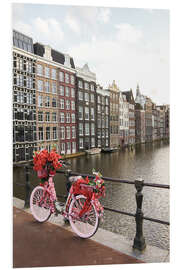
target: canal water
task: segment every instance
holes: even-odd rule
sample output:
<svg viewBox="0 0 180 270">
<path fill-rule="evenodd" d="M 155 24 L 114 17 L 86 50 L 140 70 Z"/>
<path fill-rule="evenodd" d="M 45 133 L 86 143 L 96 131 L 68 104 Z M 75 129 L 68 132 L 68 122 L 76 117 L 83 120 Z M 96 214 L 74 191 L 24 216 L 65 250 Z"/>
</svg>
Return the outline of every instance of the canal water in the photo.
<svg viewBox="0 0 180 270">
<path fill-rule="evenodd" d="M 137 146 L 133 151 L 125 150 L 112 153 L 103 153 L 96 155 L 83 156 L 70 159 L 71 167 L 72 171 L 91 174 L 93 168 L 100 171 L 104 176 L 118 178 L 133 181 L 138 177 L 142 177 L 146 183 L 170 184 L 169 179 L 169 144 L 162 142 L 156 142 Z M 106 197 L 100 200 L 104 206 L 132 213 L 136 213 L 136 204 L 135 195 L 136 191 L 134 185 L 106 182 Z M 170 190 L 150 187 L 143 187 L 143 211 L 145 216 L 162 220 L 169 221 L 169 191 Z M 135 234 L 136 226 L 134 217 L 125 216 L 121 214 L 113 213 L 109 211 L 105 211 L 104 220 L 101 224 L 101 227 L 110 231 L 121 234 L 128 239 L 133 241 Z M 154 222 L 143 220 L 143 232 L 147 244 L 156 246 L 165 249 L 169 249 L 169 226 L 160 224 Z M 25 179 L 24 170 L 19 168 L 14 168 L 14 175 L 13 179 L 14 185 L 14 196 L 24 199 L 24 186 L 17 185 L 16 183 L 25 184 Z M 60 173 L 55 176 L 55 183 L 57 194 L 66 194 L 65 179 Z M 30 174 L 30 178 L 32 189 L 38 182 L 35 172 Z"/>
</svg>

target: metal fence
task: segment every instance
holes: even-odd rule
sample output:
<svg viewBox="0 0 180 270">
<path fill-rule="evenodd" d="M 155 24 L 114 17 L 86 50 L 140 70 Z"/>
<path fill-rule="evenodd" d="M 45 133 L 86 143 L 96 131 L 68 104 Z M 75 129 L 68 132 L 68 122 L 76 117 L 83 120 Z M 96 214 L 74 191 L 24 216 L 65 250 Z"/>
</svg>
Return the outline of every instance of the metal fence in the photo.
<svg viewBox="0 0 180 270">
<path fill-rule="evenodd" d="M 145 239 L 143 233 L 143 220 L 146 220 L 166 225 L 170 225 L 171 224 L 167 221 L 157 219 L 144 216 L 142 209 L 143 197 L 143 192 L 142 194 L 143 187 L 149 187 L 165 189 L 170 189 L 170 186 L 168 185 L 149 183 L 144 183 L 144 180 L 140 178 L 133 181 L 118 179 L 119 178 L 102 177 L 103 180 L 106 181 L 117 183 L 123 183 L 133 185 L 135 186 L 135 190 L 136 208 L 136 213 L 131 213 L 119 210 L 106 207 L 104 207 L 105 210 L 125 215 L 131 216 L 135 218 L 136 226 L 136 234 L 134 238 L 133 244 L 133 248 L 141 251 L 145 249 L 146 245 Z M 25 177 L 26 181 L 24 185 L 25 185 L 25 204 L 24 206 L 25 208 L 29 207 L 30 195 L 31 189 L 31 185 L 29 179 L 30 169 L 32 172 L 32 167 L 30 166 L 24 165 L 26 166 L 23 166 L 25 170 Z M 79 173 L 77 172 L 73 172 L 70 170 L 59 170 L 61 171 L 57 171 L 57 173 L 65 175 L 67 179 L 71 176 L 76 176 L 80 175 L 83 177 L 87 177 L 87 176 L 91 179 L 95 177 L 92 175 Z"/>
</svg>

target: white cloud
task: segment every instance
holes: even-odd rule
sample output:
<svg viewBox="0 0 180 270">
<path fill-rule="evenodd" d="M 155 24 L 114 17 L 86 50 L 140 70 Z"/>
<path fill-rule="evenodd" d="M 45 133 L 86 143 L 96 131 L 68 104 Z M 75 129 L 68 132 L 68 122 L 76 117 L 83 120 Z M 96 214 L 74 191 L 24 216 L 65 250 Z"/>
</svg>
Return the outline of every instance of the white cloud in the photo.
<svg viewBox="0 0 180 270">
<path fill-rule="evenodd" d="M 110 19 L 110 15 L 111 15 L 110 9 L 106 8 L 103 8 L 99 9 L 98 21 L 105 23 L 108 23 Z"/>
<path fill-rule="evenodd" d="M 71 30 L 78 34 L 80 34 L 80 25 L 79 23 L 72 15 L 68 14 L 65 19 L 65 23 L 71 28 Z"/>
<path fill-rule="evenodd" d="M 35 40 L 33 41 L 38 41 L 47 44 L 51 44 L 52 46 L 53 47 L 58 45 L 59 43 L 59 41 L 63 40 L 64 34 L 62 30 L 61 26 L 59 22 L 53 18 L 46 19 L 46 20 L 39 17 L 37 17 L 30 23 L 32 24 L 24 23 L 21 21 L 17 21 L 13 26 L 13 28 L 27 35 L 32 36 Z"/>
<path fill-rule="evenodd" d="M 162 62 L 160 57 L 155 53 L 151 51 L 148 53 L 140 49 L 141 44 L 134 46 L 127 46 L 127 42 L 121 41 L 117 39 L 112 41 L 105 40 L 101 41 L 96 38 L 91 40 L 91 42 L 84 42 L 75 47 L 71 47 L 69 52 L 73 57 L 76 65 L 82 67 L 87 62 L 91 71 L 96 73 L 97 81 L 99 83 L 106 87 L 115 79 L 122 91 L 128 90 L 132 88 L 135 95 L 135 90 L 138 82 L 139 82 L 142 93 L 151 97 L 155 103 L 168 103 L 169 93 L 168 77 L 169 75 L 169 67 L 167 63 Z M 167 58 L 166 54 L 162 55 Z"/>
<path fill-rule="evenodd" d="M 142 37 L 143 36 L 142 31 L 134 27 L 133 25 L 125 23 L 124 23 L 114 26 L 118 29 L 117 34 L 117 38 L 120 40 L 130 43 L 135 43 L 139 41 Z"/>
</svg>

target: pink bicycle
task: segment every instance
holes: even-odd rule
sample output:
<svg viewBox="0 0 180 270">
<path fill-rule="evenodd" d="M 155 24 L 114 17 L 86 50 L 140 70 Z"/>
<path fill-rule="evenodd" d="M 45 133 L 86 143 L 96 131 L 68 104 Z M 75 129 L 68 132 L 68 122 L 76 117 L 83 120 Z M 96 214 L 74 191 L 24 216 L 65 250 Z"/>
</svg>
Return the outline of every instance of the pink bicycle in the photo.
<svg viewBox="0 0 180 270">
<path fill-rule="evenodd" d="M 92 171 L 95 176 L 93 180 L 89 180 L 87 176 L 85 179 L 80 176 L 73 176 L 69 178 L 71 185 L 67 199 L 65 204 L 58 202 L 54 185 L 53 179 L 54 175 L 49 174 L 48 180 L 34 188 L 31 194 L 30 201 L 30 208 L 33 215 L 35 219 L 39 222 L 44 222 L 48 220 L 52 214 L 59 215 L 57 214 L 62 214 L 66 220 L 69 220 L 72 229 L 76 234 L 82 238 L 89 238 L 95 234 L 98 229 L 100 220 L 103 215 L 103 208 L 98 200 L 100 197 L 105 195 L 105 189 L 104 182 L 101 178 L 100 172 Z M 65 166 L 65 163 L 61 163 Z"/>
</svg>

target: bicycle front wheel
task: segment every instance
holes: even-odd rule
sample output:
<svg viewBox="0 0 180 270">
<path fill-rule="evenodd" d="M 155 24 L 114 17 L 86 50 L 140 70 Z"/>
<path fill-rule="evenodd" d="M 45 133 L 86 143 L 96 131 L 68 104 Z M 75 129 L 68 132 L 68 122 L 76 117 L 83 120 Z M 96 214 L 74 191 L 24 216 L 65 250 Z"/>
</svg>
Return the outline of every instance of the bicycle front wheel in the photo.
<svg viewBox="0 0 180 270">
<path fill-rule="evenodd" d="M 98 228 L 99 224 L 99 219 L 97 211 L 93 202 L 90 202 L 90 206 L 87 212 L 86 212 L 80 219 L 79 214 L 85 203 L 86 199 L 86 197 L 82 195 L 78 195 L 75 199 L 73 199 L 70 205 L 69 210 L 69 218 L 70 224 L 73 230 L 76 234 L 82 238 L 89 238 L 93 236 L 96 232 Z"/>
<path fill-rule="evenodd" d="M 48 220 L 51 214 L 50 205 L 50 199 L 48 194 L 46 194 L 43 198 L 43 191 L 44 191 L 43 187 L 39 186 L 36 186 L 38 187 L 35 187 L 31 194 L 30 199 L 30 207 L 33 217 L 39 222 L 44 222 Z"/>
</svg>

